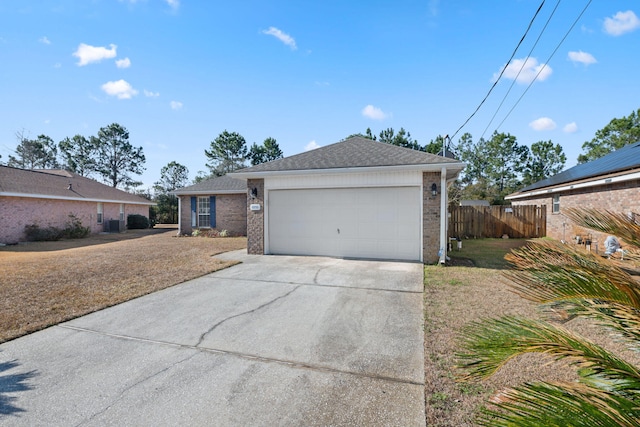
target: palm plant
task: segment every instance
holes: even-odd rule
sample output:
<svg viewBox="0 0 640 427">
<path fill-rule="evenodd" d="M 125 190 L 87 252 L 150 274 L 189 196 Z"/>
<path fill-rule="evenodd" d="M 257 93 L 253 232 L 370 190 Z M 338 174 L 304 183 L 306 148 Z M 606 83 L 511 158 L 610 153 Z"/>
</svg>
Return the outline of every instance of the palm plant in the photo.
<svg viewBox="0 0 640 427">
<path fill-rule="evenodd" d="M 511 316 L 472 323 L 463 335 L 462 373 L 461 380 L 470 381 L 485 379 L 497 371 L 509 360 L 524 353 L 538 352 L 566 362 L 575 368 L 579 378 L 577 382 L 533 382 L 500 392 L 492 401 L 492 406 L 482 410 L 478 417 L 478 424 L 487 426 L 640 426 L 640 369 L 604 348 L 573 332 L 561 324 L 577 316 L 594 319 L 630 344 L 630 348 L 638 350 L 640 342 L 640 284 L 632 275 L 631 261 L 619 262 L 554 241 L 545 240 L 528 243 L 525 247 L 513 251 L 505 257 L 515 268 L 507 273 L 511 287 L 519 295 L 540 304 L 548 318 L 546 322 Z M 567 214 L 576 224 L 602 232 L 619 236 L 630 246 L 640 249 L 640 227 L 633 218 L 626 215 L 592 210 L 571 210 Z M 638 253 L 632 249 L 629 254 Z"/>
</svg>

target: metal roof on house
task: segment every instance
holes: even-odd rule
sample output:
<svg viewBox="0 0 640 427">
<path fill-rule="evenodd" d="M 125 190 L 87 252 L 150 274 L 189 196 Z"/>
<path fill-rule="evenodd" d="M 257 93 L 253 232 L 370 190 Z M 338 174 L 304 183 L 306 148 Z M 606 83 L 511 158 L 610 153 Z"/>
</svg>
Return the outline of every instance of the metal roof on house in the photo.
<svg viewBox="0 0 640 427">
<path fill-rule="evenodd" d="M 178 195 L 199 194 L 222 194 L 245 193 L 247 190 L 247 185 L 245 181 L 225 175 L 220 177 L 213 177 L 187 187 L 179 188 L 171 193 Z"/>
<path fill-rule="evenodd" d="M 232 175 L 240 177 L 245 174 L 292 171 L 333 170 L 351 168 L 406 166 L 441 165 L 460 170 L 464 167 L 463 163 L 457 160 L 428 153 L 371 140 L 366 138 L 355 136 L 340 142 L 295 155 L 235 171 Z"/>
<path fill-rule="evenodd" d="M 149 205 L 154 205 L 155 203 L 136 195 L 106 185 L 85 177 L 63 170 L 28 170 L 4 166 L 0 166 L 0 196 L 28 197 L 34 198 L 92 201 Z"/>
<path fill-rule="evenodd" d="M 551 177 L 540 181 L 524 188 L 515 194 L 523 193 L 543 188 L 596 177 L 640 168 L 640 142 L 636 142 L 625 146 L 600 158 L 594 160 L 587 163 L 577 165 Z"/>
</svg>

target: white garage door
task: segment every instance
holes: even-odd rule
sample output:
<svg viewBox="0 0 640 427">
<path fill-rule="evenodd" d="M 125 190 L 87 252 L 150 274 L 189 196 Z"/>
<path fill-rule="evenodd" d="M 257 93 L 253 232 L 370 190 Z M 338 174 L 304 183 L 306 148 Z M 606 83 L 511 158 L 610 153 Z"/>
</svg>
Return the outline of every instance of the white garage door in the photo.
<svg viewBox="0 0 640 427">
<path fill-rule="evenodd" d="M 314 255 L 382 259 L 407 260 L 420 260 L 421 232 L 420 188 L 416 187 L 390 187 L 380 188 L 308 189 L 302 190 L 270 190 L 268 197 L 268 228 L 269 250 L 270 254 Z"/>
</svg>

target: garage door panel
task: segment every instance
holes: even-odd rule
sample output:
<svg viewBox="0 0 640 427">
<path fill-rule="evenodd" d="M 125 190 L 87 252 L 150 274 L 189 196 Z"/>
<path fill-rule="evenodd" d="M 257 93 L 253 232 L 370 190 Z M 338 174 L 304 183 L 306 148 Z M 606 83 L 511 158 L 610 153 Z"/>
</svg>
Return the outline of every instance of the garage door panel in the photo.
<svg viewBox="0 0 640 427">
<path fill-rule="evenodd" d="M 275 254 L 291 254 L 390 259 L 420 260 L 421 234 L 420 189 L 416 187 L 395 187 L 393 188 L 355 188 L 288 190 L 270 190 L 268 198 L 268 238 L 269 252 Z"/>
</svg>

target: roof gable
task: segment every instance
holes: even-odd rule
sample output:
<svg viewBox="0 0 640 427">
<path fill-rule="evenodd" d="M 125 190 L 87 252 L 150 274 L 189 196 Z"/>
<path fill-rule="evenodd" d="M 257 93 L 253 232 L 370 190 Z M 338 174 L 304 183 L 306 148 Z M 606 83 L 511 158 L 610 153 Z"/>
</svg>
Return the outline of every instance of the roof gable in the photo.
<svg viewBox="0 0 640 427">
<path fill-rule="evenodd" d="M 636 142 L 625 146 L 600 158 L 587 163 L 577 165 L 546 179 L 540 181 L 522 189 L 517 193 L 522 193 L 543 188 L 567 183 L 596 177 L 639 168 L 640 166 L 640 142 Z"/>
<path fill-rule="evenodd" d="M 395 166 L 403 166 L 437 164 L 456 166 L 462 167 L 460 161 L 427 153 L 355 136 L 340 142 L 295 155 L 235 171 L 233 175 L 239 175 L 253 173 L 337 169 Z"/>
<path fill-rule="evenodd" d="M 85 177 L 67 171 L 55 170 L 28 170 L 4 166 L 0 166 L 0 196 L 9 196 L 77 200 L 153 205 L 154 203 L 141 197 L 106 185 Z"/>
</svg>

